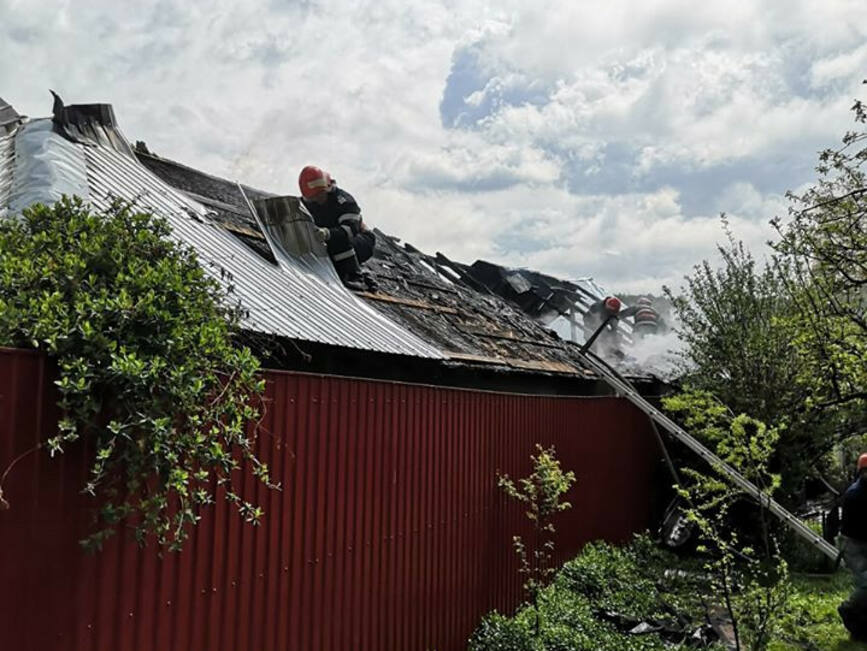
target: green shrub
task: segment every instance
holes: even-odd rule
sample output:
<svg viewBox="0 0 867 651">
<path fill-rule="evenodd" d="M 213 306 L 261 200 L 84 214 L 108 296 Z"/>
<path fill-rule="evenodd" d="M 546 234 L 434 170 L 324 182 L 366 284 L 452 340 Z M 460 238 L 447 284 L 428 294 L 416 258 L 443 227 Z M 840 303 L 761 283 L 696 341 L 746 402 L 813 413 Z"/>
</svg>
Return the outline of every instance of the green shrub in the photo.
<svg viewBox="0 0 867 651">
<path fill-rule="evenodd" d="M 626 620 L 666 624 L 687 634 L 704 624 L 706 607 L 720 605 L 720 594 L 712 592 L 711 583 L 700 559 L 683 559 L 660 549 L 646 536 L 638 536 L 629 546 L 617 547 L 603 542 L 587 545 L 580 555 L 565 565 L 552 584 L 540 592 L 538 600 L 540 631 L 536 634 L 536 612 L 533 606 L 524 606 L 511 619 L 497 613 L 489 614 L 475 632 L 470 647 L 471 651 L 518 650 L 545 651 L 618 651 L 695 648 L 687 641 L 676 637 L 665 640 L 657 633 L 634 635 L 608 618 L 606 611 L 619 614 Z M 848 636 L 835 609 L 851 590 L 851 577 L 847 571 L 828 577 L 795 577 L 791 583 L 780 584 L 776 589 L 791 587 L 787 614 L 770 627 L 768 648 L 773 651 L 796 649 L 856 649 L 847 645 Z M 755 643 L 751 630 L 755 626 L 746 626 L 741 648 L 748 648 Z M 741 611 L 745 621 L 749 618 L 749 609 Z M 723 650 L 718 643 L 708 648 Z M 756 596 L 764 596 L 753 587 Z"/>
<path fill-rule="evenodd" d="M 539 648 L 534 642 L 531 627 L 523 619 L 506 617 L 494 611 L 484 617 L 482 621 L 469 640 L 469 651 L 534 651 Z"/>
<path fill-rule="evenodd" d="M 168 222 L 118 202 L 104 214 L 97 214 L 78 199 L 63 199 L 53 206 L 35 205 L 16 217 L 0 221 L 0 345 L 36 348 L 57 362 L 60 417 L 58 433 L 43 443 L 54 456 L 73 442 L 83 439 L 94 456 L 85 491 L 97 497 L 101 506 L 99 528 L 83 542 L 94 549 L 123 522 L 133 528 L 140 544 L 152 533 L 160 546 L 179 549 L 203 506 L 211 503 L 221 489 L 246 520 L 257 523 L 263 511 L 242 498 L 232 485 L 242 459 L 264 483 L 268 483 L 267 467 L 256 459 L 247 424 L 257 419 L 264 382 L 258 374 L 259 363 L 248 349 L 233 344 L 240 316 L 216 281 L 208 276 L 192 250 L 171 240 Z"/>
<path fill-rule="evenodd" d="M 497 614 L 489 615 L 473 636 L 476 651 L 511 648 L 504 641 L 532 645 L 514 647 L 548 651 L 573 650 L 602 651 L 640 650 L 673 648 L 655 633 L 633 635 L 618 629 L 607 613 L 637 621 L 666 622 L 672 619 L 664 604 L 677 608 L 698 626 L 702 623 L 701 606 L 695 587 L 694 563 L 681 564 L 690 571 L 667 576 L 665 571 L 677 565 L 676 557 L 657 548 L 647 536 L 639 536 L 628 546 L 618 547 L 602 542 L 588 544 L 579 556 L 564 565 L 551 585 L 540 591 L 535 605 L 523 606 L 511 620 Z"/>
<path fill-rule="evenodd" d="M 618 547 L 602 542 L 588 544 L 577 558 L 565 564 L 558 578 L 558 584 L 574 592 L 584 595 L 597 609 L 624 612 L 636 617 L 653 617 L 657 609 L 658 599 L 656 585 L 646 574 L 646 568 L 652 559 L 638 557 L 635 549 Z"/>
</svg>

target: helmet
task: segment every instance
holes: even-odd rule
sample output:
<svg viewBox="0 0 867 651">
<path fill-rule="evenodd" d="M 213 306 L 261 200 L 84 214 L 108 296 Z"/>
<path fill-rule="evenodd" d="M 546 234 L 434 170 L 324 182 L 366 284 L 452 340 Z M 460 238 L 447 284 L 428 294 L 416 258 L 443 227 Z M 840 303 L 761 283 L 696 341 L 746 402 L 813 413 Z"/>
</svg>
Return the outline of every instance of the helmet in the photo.
<svg viewBox="0 0 867 651">
<path fill-rule="evenodd" d="M 859 456 L 857 464 L 857 469 L 859 472 L 863 469 L 867 468 L 867 452 Z"/>
<path fill-rule="evenodd" d="M 307 165 L 301 171 L 299 177 L 299 186 L 302 196 L 307 199 L 313 198 L 323 192 L 327 192 L 331 189 L 333 182 L 329 173 L 318 167 Z"/>
<path fill-rule="evenodd" d="M 648 297 L 642 296 L 637 299 L 637 305 L 650 307 L 651 305 L 652 307 L 652 300 Z"/>
<path fill-rule="evenodd" d="M 607 311 L 612 314 L 616 314 L 619 313 L 621 307 L 621 303 L 619 299 L 615 297 L 605 297 L 604 304 Z"/>
</svg>

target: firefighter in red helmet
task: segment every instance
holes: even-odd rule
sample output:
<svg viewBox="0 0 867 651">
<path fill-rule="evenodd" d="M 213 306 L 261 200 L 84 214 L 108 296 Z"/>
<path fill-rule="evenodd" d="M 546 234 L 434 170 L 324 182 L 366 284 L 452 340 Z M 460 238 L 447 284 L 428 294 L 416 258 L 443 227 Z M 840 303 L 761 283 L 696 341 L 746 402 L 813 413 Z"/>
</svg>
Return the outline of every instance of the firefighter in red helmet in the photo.
<svg viewBox="0 0 867 651">
<path fill-rule="evenodd" d="M 663 327 L 659 314 L 654 308 L 652 300 L 649 297 L 643 296 L 637 299 L 636 304 L 625 309 L 620 312 L 621 317 L 633 316 L 633 339 L 637 342 L 649 336 L 659 334 Z"/>
<path fill-rule="evenodd" d="M 583 315 L 584 332 L 585 342 L 590 341 L 597 330 L 605 324 L 594 340 L 596 350 L 603 356 L 621 356 L 620 347 L 620 341 L 617 318 L 621 308 L 621 302 L 618 298 L 611 296 L 606 297 L 592 304 Z"/>
<path fill-rule="evenodd" d="M 348 288 L 356 291 L 375 290 L 377 285 L 368 274 L 363 274 L 360 265 L 372 256 L 375 248 L 375 236 L 363 222 L 359 205 L 349 193 L 338 187 L 328 172 L 318 167 L 309 165 L 300 170 L 299 187 L 304 205 L 315 221 L 317 237 L 324 243 L 340 279 Z"/>
</svg>

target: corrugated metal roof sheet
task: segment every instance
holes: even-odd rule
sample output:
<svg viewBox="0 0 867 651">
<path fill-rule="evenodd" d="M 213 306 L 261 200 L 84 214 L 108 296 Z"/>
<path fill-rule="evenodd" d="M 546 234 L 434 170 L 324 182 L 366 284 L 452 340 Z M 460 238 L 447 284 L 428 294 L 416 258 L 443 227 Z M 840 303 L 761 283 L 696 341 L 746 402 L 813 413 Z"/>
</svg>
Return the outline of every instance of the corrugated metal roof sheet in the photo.
<svg viewBox="0 0 867 651">
<path fill-rule="evenodd" d="M 14 132 L 7 136 L 0 136 L 0 217 L 4 214 L 7 206 L 11 189 L 14 173 Z"/>
<path fill-rule="evenodd" d="M 85 150 L 92 203 L 104 209 L 116 197 L 136 202 L 169 219 L 177 237 L 195 248 L 208 271 L 225 285 L 233 284 L 236 297 L 250 313 L 244 325 L 255 331 L 346 347 L 441 359 L 442 353 L 375 310 L 340 285 L 329 283 L 302 267 L 280 269 L 264 260 L 232 235 L 209 222 L 204 207 L 171 188 L 134 160 L 106 147 L 88 145 Z M 221 268 L 230 275 L 222 279 Z"/>
<path fill-rule="evenodd" d="M 21 116 L 17 113 L 13 107 L 0 97 L 0 135 L 5 135 L 13 131 L 17 126 L 21 118 Z"/>
<path fill-rule="evenodd" d="M 89 194 L 84 153 L 81 148 L 55 132 L 51 119 L 38 119 L 23 124 L 18 130 L 15 137 L 15 168 L 8 208 L 10 213 L 17 214 L 34 203 L 52 204 L 64 196 L 78 196 L 86 200 Z"/>
</svg>

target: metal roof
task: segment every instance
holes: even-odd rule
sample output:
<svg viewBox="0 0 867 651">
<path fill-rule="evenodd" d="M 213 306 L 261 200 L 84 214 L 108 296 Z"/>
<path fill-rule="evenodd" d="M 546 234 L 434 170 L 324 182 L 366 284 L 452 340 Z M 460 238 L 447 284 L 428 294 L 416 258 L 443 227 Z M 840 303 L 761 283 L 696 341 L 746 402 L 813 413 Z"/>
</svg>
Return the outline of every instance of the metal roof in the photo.
<svg viewBox="0 0 867 651">
<path fill-rule="evenodd" d="M 58 131 L 73 141 L 81 144 L 100 145 L 110 148 L 130 156 L 134 156 L 133 150 L 126 138 L 119 130 L 112 106 L 108 104 L 86 104 L 64 105 L 63 101 L 55 92 L 51 91 L 54 98 L 53 112 L 54 116 L 53 120 Z"/>
<path fill-rule="evenodd" d="M 172 226 L 175 237 L 195 249 L 205 269 L 225 287 L 232 287 L 232 298 L 238 301 L 248 313 L 243 322 L 245 328 L 258 332 L 338 346 L 430 358 L 443 358 L 442 353 L 368 305 L 338 283 L 329 282 L 300 264 L 280 267 L 268 262 L 233 235 L 211 222 L 206 208 L 173 189 L 130 156 L 102 144 L 66 143 L 79 149 L 85 160 L 90 204 L 105 210 L 115 198 L 131 201 L 167 219 Z M 0 138 L 0 215 L 8 209 L 9 196 L 16 168 L 14 135 Z"/>
<path fill-rule="evenodd" d="M 14 174 L 14 156 L 15 152 L 14 143 L 14 133 L 7 136 L 0 136 L 0 217 L 5 213 L 9 198 Z"/>
<path fill-rule="evenodd" d="M 236 297 L 250 313 L 243 325 L 255 331 L 328 344 L 390 353 L 439 358 L 441 353 L 369 306 L 338 283 L 329 282 L 300 265 L 278 267 L 267 262 L 232 235 L 209 221 L 205 208 L 165 184 L 135 160 L 106 147 L 84 147 L 92 203 L 105 209 L 115 197 L 133 201 L 167 218 L 179 239 L 194 247 L 207 270 L 225 285 L 233 284 Z"/>
<path fill-rule="evenodd" d="M 363 298 L 374 308 L 453 360 L 510 367 L 510 360 L 518 360 L 526 370 L 528 362 L 544 364 L 534 370 L 580 373 L 583 367 L 576 351 L 564 342 L 558 342 L 533 319 L 499 296 L 488 292 L 480 292 L 458 264 L 454 269 L 444 262 L 445 256 L 429 256 L 412 246 L 374 228 L 376 247 L 373 257 L 364 263 L 364 268 L 379 284 L 379 292 L 363 294 Z M 289 258 L 294 266 L 302 265 L 326 281 L 336 282 L 334 271 L 324 247 L 312 235 L 312 220 L 295 196 L 279 196 L 213 176 L 146 151 L 143 143 L 135 152 L 140 162 L 168 185 L 213 210 L 212 219 L 275 264 Z"/>
</svg>

